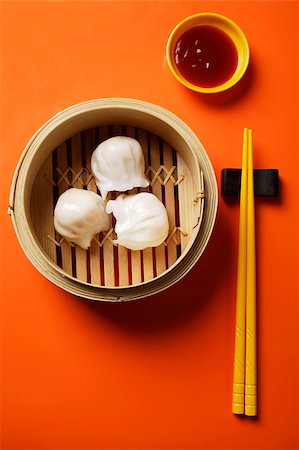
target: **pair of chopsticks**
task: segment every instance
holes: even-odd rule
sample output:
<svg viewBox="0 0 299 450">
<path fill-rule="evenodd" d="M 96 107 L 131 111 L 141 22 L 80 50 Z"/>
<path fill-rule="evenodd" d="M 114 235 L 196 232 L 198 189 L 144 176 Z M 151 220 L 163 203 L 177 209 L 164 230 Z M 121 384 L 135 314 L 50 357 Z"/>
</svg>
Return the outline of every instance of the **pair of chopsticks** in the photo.
<svg viewBox="0 0 299 450">
<path fill-rule="evenodd" d="M 242 168 L 240 202 L 239 242 L 238 253 L 238 263 L 236 307 L 235 347 L 233 381 L 232 412 L 235 414 L 244 414 L 248 416 L 255 416 L 257 413 L 257 388 L 256 365 L 256 276 L 255 253 L 255 223 L 254 200 L 254 184 L 252 154 L 252 130 L 245 127 L 243 137 Z"/>
</svg>

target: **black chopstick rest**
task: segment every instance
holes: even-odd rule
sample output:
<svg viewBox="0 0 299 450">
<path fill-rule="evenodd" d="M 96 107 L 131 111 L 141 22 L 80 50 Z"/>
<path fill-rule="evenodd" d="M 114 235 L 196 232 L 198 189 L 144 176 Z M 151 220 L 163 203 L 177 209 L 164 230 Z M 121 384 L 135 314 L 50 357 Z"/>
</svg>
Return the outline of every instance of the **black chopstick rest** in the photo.
<svg viewBox="0 0 299 450">
<path fill-rule="evenodd" d="M 278 169 L 254 169 L 254 194 L 257 196 L 263 196 L 274 197 L 279 195 L 279 173 Z M 240 196 L 241 178 L 241 169 L 235 168 L 224 168 L 221 172 L 221 194 L 224 196 Z"/>
</svg>

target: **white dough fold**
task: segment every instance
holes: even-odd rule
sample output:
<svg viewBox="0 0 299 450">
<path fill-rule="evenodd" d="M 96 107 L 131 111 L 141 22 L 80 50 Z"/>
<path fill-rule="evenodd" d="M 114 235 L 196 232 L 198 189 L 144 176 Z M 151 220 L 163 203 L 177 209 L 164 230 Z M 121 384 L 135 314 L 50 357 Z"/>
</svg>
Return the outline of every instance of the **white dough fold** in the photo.
<svg viewBox="0 0 299 450">
<path fill-rule="evenodd" d="M 94 151 L 91 160 L 91 169 L 98 188 L 103 198 L 106 198 L 108 192 L 113 191 L 119 191 L 123 192 L 138 187 L 147 187 L 149 183 L 144 174 L 145 168 L 145 164 L 143 152 L 140 144 L 136 139 L 125 136 L 116 136 L 103 141 Z"/>
<path fill-rule="evenodd" d="M 67 240 L 74 243 L 84 249 L 88 248 L 94 235 L 109 228 L 110 224 L 110 219 L 105 210 L 105 204 L 101 197 L 94 192 L 75 188 L 71 188 L 60 195 L 54 211 L 54 226 L 57 232 Z"/>
<path fill-rule="evenodd" d="M 108 201 L 106 208 L 107 213 L 113 213 L 116 219 L 115 231 L 117 235 L 117 239 L 113 242 L 132 250 L 141 250 L 150 247 L 155 247 L 161 244 L 167 237 L 169 230 L 169 223 L 167 213 L 165 207 L 157 197 L 150 193 L 143 192 L 137 194 L 129 195 L 121 194 L 114 200 Z"/>
</svg>

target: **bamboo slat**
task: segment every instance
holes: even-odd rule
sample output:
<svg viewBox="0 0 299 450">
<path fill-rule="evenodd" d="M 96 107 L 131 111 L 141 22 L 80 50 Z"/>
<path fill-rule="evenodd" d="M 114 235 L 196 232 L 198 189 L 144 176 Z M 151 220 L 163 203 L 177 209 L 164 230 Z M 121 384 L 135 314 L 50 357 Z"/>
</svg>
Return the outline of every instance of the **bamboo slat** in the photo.
<svg viewBox="0 0 299 450">
<path fill-rule="evenodd" d="M 81 180 L 81 176 L 78 176 L 78 174 L 82 169 L 82 164 L 81 141 L 81 132 L 72 137 L 71 140 L 72 167 L 73 171 L 73 177 L 78 177 L 77 179 L 73 178 L 72 184 L 74 188 L 82 188 L 83 184 Z M 81 280 L 85 282 L 87 281 L 87 252 L 83 249 L 78 246 L 75 247 L 76 263 L 76 277 Z"/>
<path fill-rule="evenodd" d="M 94 177 L 92 176 L 91 169 L 91 156 L 97 145 L 95 141 L 95 129 L 91 129 L 84 132 L 84 143 L 85 159 L 87 190 L 97 193 L 97 188 Z M 96 241 L 92 239 L 89 251 L 90 263 L 90 280 L 92 284 L 101 285 L 101 272 L 102 270 L 100 262 L 100 254 L 101 250 Z M 99 236 L 97 233 L 96 237 L 99 242 Z"/>
<path fill-rule="evenodd" d="M 141 252 L 141 256 L 143 263 L 143 275 L 144 281 L 150 280 L 154 277 L 153 262 L 153 248 L 146 248 Z M 146 131 L 138 129 L 137 132 L 137 138 L 141 145 L 144 153 L 145 161 L 145 166 L 148 167 L 149 165 L 149 157 L 148 146 L 149 148 L 148 134 Z M 140 191 L 143 192 L 151 192 L 151 187 L 147 188 L 141 188 Z"/>
<path fill-rule="evenodd" d="M 143 260 L 141 251 L 137 251 L 131 250 L 130 255 L 131 253 L 131 270 L 132 284 L 138 284 L 142 282 L 142 260 Z M 136 138 L 137 133 L 135 128 L 127 126 L 126 129 L 126 135 L 130 137 Z M 132 194 L 136 194 L 141 191 L 139 190 L 141 189 L 135 188 L 131 191 Z"/>
<path fill-rule="evenodd" d="M 121 286 L 125 286 L 129 285 L 129 280 L 128 259 L 128 249 L 120 245 L 118 246 L 117 246 L 115 251 L 118 253 L 118 263 L 119 285 Z M 112 127 L 112 131 L 114 136 L 119 136 L 123 134 L 122 126 L 120 125 L 116 125 Z"/>
<path fill-rule="evenodd" d="M 53 199 L 52 185 L 50 180 L 52 179 L 52 159 L 48 158 L 41 167 L 38 173 L 34 183 L 31 198 L 31 215 L 35 231 L 39 239 L 44 250 L 55 263 L 56 261 L 56 247 L 53 241 L 49 240 L 48 236 L 55 236 L 55 233 L 53 221 L 53 210 L 54 206 Z"/>
<path fill-rule="evenodd" d="M 68 178 L 61 175 L 67 172 L 68 166 L 67 157 L 66 142 L 57 147 L 56 153 L 57 167 L 54 168 L 54 172 L 55 171 L 59 170 L 60 179 L 58 185 L 58 195 L 60 195 L 67 190 L 69 186 L 67 182 Z M 69 243 L 64 239 L 61 244 L 61 251 L 62 269 L 71 275 L 72 273 L 72 248 Z"/>
<path fill-rule="evenodd" d="M 150 134 L 150 154 L 151 166 L 153 169 L 155 174 L 157 174 L 161 164 L 160 156 L 159 139 L 156 135 Z M 165 248 L 163 243 L 154 249 L 155 256 L 156 270 L 156 274 L 159 275 L 165 271 L 166 269 Z M 155 182 L 153 177 L 152 184 L 152 192 L 162 203 L 162 186 L 159 180 L 156 178 Z"/>
<path fill-rule="evenodd" d="M 181 247 L 182 253 L 187 246 L 189 239 L 190 235 L 192 232 L 192 228 L 194 224 L 194 208 L 193 204 L 194 196 L 191 173 L 188 167 L 179 153 L 177 153 L 177 171 L 178 179 L 183 178 L 181 182 L 178 184 L 179 202 L 179 206 L 180 228 L 184 231 L 181 234 Z"/>
<path fill-rule="evenodd" d="M 175 203 L 174 184 L 172 180 L 168 179 L 165 183 L 165 203 L 168 215 L 169 223 L 169 228 L 170 234 L 174 230 L 176 226 L 175 221 Z M 163 164 L 167 170 L 169 175 L 173 166 L 173 155 L 172 148 L 167 143 L 163 142 Z M 170 267 L 174 263 L 177 258 L 177 245 L 173 239 L 167 239 L 167 266 Z"/>
<path fill-rule="evenodd" d="M 115 286 L 114 260 L 114 252 L 113 248 L 114 248 L 112 241 L 108 238 L 104 239 L 109 235 L 110 230 L 106 231 L 108 232 L 103 232 L 102 234 L 104 242 L 102 247 L 103 255 L 104 284 L 106 286 Z M 99 136 L 100 142 L 106 140 L 109 136 L 109 131 L 108 126 L 103 126 L 99 128 Z M 111 199 L 111 195 L 109 192 L 106 198 L 106 203 Z"/>
</svg>

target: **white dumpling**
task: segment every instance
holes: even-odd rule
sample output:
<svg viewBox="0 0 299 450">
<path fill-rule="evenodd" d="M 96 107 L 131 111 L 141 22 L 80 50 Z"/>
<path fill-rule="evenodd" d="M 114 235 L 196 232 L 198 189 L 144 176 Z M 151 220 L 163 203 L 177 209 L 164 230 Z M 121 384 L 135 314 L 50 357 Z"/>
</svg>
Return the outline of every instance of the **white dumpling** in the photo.
<svg viewBox="0 0 299 450">
<path fill-rule="evenodd" d="M 58 233 L 67 240 L 76 244 L 84 249 L 88 248 L 94 235 L 109 228 L 110 224 L 110 219 L 105 210 L 105 204 L 100 196 L 93 192 L 81 189 L 71 188 L 60 195 L 54 211 L 54 226 Z"/>
<path fill-rule="evenodd" d="M 114 200 L 108 201 L 106 208 L 107 213 L 113 213 L 116 219 L 115 231 L 117 235 L 117 239 L 113 242 L 132 250 L 141 250 L 150 247 L 155 247 L 161 244 L 167 237 L 169 230 L 169 225 L 167 213 L 165 207 L 157 197 L 150 193 L 145 192 L 132 195 L 127 195 L 121 194 Z"/>
<path fill-rule="evenodd" d="M 147 187 L 149 183 L 144 174 L 145 168 L 145 164 L 143 152 L 140 144 L 136 139 L 125 136 L 116 136 L 103 141 L 94 151 L 91 160 L 91 169 L 96 181 L 97 186 L 104 200 L 109 191 L 124 191 L 132 189 L 135 187 Z"/>
</svg>

